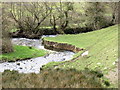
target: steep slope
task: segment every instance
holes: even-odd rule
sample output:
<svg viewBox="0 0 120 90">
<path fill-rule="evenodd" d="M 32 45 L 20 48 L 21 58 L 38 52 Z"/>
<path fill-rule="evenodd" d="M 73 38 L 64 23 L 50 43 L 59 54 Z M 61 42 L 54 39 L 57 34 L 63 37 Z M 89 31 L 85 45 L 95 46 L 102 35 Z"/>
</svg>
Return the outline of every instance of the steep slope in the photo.
<svg viewBox="0 0 120 90">
<path fill-rule="evenodd" d="M 113 26 L 99 30 L 91 32 L 81 34 L 73 35 L 60 35 L 56 37 L 45 38 L 45 40 L 56 42 L 62 43 L 66 43 L 74 45 L 78 47 L 83 48 L 89 51 L 88 56 L 82 57 L 82 56 L 76 60 L 74 61 L 65 63 L 61 65 L 59 65 L 59 68 L 65 68 L 63 69 L 70 68 L 74 68 L 78 70 L 85 70 L 83 69 L 88 68 L 92 70 L 98 70 L 106 74 L 111 71 L 118 67 L 116 62 L 118 61 L 118 25 L 115 25 Z M 77 52 L 76 56 L 78 54 Z"/>
</svg>

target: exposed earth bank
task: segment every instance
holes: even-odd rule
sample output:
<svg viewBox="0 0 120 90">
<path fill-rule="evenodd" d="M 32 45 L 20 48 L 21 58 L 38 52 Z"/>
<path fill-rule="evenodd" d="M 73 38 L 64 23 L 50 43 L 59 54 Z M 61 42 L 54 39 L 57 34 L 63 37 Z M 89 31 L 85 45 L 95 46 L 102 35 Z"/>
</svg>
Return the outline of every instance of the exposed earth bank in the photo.
<svg viewBox="0 0 120 90">
<path fill-rule="evenodd" d="M 83 48 L 75 47 L 77 46 L 65 43 L 61 43 L 50 41 L 48 41 L 44 39 L 41 41 L 43 41 L 42 44 L 44 44 L 44 47 L 51 50 L 66 50 L 71 51 L 76 53 L 82 50 L 85 50 Z"/>
</svg>

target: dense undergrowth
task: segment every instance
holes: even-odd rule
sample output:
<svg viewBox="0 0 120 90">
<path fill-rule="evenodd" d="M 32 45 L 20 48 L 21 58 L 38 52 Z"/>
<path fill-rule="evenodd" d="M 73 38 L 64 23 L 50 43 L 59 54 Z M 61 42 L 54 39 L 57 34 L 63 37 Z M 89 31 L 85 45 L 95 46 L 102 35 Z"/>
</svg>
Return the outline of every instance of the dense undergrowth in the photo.
<svg viewBox="0 0 120 90">
<path fill-rule="evenodd" d="M 47 69 L 42 71 L 40 72 L 42 73 L 37 74 L 31 73 L 33 74 L 19 74 L 18 72 L 14 71 L 10 72 L 12 71 L 8 71 L 6 70 L 2 75 L 2 87 L 5 88 L 12 88 L 10 87 L 15 88 L 102 88 L 107 87 L 111 84 L 106 80 L 101 79 L 103 78 L 103 74 L 97 71 L 91 71 L 88 69 L 86 69 L 82 71 L 78 71 L 74 69 L 65 69 L 67 70 L 59 69 Z"/>
</svg>

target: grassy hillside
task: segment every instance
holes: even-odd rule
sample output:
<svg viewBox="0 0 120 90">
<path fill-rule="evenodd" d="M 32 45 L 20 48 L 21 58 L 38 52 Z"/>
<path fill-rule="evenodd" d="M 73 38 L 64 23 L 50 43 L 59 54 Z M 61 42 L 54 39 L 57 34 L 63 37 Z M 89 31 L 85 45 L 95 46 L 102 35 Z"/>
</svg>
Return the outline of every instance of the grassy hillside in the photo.
<svg viewBox="0 0 120 90">
<path fill-rule="evenodd" d="M 106 74 L 110 71 L 112 71 L 116 66 L 115 60 L 116 61 L 118 57 L 118 25 L 114 25 L 116 26 L 113 26 L 99 30 L 91 32 L 85 33 L 74 35 L 62 35 L 55 37 L 50 37 L 44 38 L 47 40 L 57 42 L 64 43 L 68 43 L 74 45 L 76 45 L 78 47 L 83 48 L 89 51 L 89 52 L 88 56 L 84 57 L 80 57 L 78 60 L 70 62 L 65 63 L 61 65 L 59 65 L 59 68 L 65 68 L 63 69 L 70 68 L 74 68 L 78 70 L 85 70 L 83 69 L 88 68 L 92 70 L 98 70 Z M 74 56 L 78 56 L 78 52 L 77 54 Z M 49 63 L 48 66 L 50 66 Z"/>
</svg>

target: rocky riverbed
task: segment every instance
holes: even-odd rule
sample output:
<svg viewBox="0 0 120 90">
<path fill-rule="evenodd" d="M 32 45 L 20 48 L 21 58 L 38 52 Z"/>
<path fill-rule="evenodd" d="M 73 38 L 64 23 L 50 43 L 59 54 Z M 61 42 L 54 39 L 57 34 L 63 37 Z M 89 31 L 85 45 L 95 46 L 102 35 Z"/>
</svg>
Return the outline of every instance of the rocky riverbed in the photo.
<svg viewBox="0 0 120 90">
<path fill-rule="evenodd" d="M 73 57 L 74 53 L 69 51 L 63 51 L 59 52 L 46 49 L 44 47 L 42 44 L 42 40 L 40 39 L 34 39 L 18 38 L 13 38 L 12 41 L 12 43 L 18 45 L 29 46 L 34 47 L 38 49 L 43 49 L 48 51 L 49 53 L 48 55 L 40 57 L 30 59 L 21 61 L 12 62 L 8 62 L 0 63 L 0 72 L 4 72 L 4 70 L 12 70 L 10 71 L 14 70 L 18 71 L 20 73 L 38 73 L 40 72 L 40 68 L 44 65 L 50 62 L 57 62 L 62 61 L 69 60 Z M 53 36 L 47 36 L 48 37 L 55 37 Z M 43 37 L 47 37 L 45 36 L 43 36 Z"/>
</svg>

